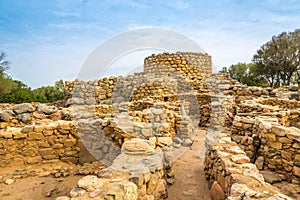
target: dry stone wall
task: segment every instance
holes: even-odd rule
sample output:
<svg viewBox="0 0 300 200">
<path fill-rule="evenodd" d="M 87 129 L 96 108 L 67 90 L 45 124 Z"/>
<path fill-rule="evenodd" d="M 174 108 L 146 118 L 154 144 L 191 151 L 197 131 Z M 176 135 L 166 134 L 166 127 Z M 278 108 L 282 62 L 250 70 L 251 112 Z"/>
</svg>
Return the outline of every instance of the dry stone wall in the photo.
<svg viewBox="0 0 300 200">
<path fill-rule="evenodd" d="M 71 120 L 70 109 L 66 108 L 59 108 L 55 106 L 37 103 L 25 103 L 21 104 L 15 104 L 17 105 L 12 104 L 6 105 L 8 104 L 1 104 L 0 115 L 0 127 L 1 129 L 5 129 L 7 127 L 12 127 L 17 126 L 21 127 L 27 124 L 31 124 L 32 122 L 42 120 L 48 120 L 55 121 L 63 119 L 61 120 Z"/>
<path fill-rule="evenodd" d="M 78 137 L 76 134 L 76 130 L 73 122 L 59 120 L 59 121 L 47 123 L 31 125 L 27 125 L 23 127 L 10 127 L 6 129 L 1 129 L 0 136 L 0 163 L 1 167 L 5 167 L 7 165 L 11 165 L 15 163 L 30 164 L 36 164 L 58 160 L 69 163 L 77 164 L 79 159 L 79 154 L 80 148 L 78 142 Z"/>
<path fill-rule="evenodd" d="M 275 171 L 278 173 L 284 174 L 286 179 L 290 182 L 298 184 L 300 183 L 299 164 L 300 166 L 299 157 L 300 153 L 299 149 L 300 145 L 300 130 L 295 127 L 285 127 L 280 125 L 277 118 L 266 116 L 257 117 L 253 118 L 249 117 L 244 117 L 236 116 L 233 124 L 232 133 L 232 139 L 237 142 L 242 149 L 246 152 L 249 158 L 253 158 L 254 147 L 253 142 L 254 136 L 259 136 L 261 143 L 260 149 L 257 153 L 257 159 L 256 163 L 259 169 Z"/>
<path fill-rule="evenodd" d="M 206 81 L 210 90 L 211 103 L 207 105 L 203 105 L 201 109 L 211 112 L 208 117 L 202 116 L 200 122 L 208 127 L 206 138 L 207 153 L 205 162 L 211 195 L 213 199 L 232 199 L 249 198 L 254 199 L 258 198 L 267 199 L 290 199 L 276 188 L 268 185 L 277 181 L 286 181 L 295 185 L 299 185 L 298 148 L 299 129 L 295 126 L 299 126 L 299 102 L 295 100 L 277 98 L 282 96 L 282 90 L 274 90 L 270 88 L 247 87 L 222 75 L 217 74 L 210 77 Z M 297 197 L 299 193 L 291 190 L 285 192 L 293 197 Z M 256 149 L 257 138 L 259 138 L 260 148 Z M 268 183 L 263 180 L 265 176 Z M 249 162 L 255 162 L 255 165 Z"/>
<path fill-rule="evenodd" d="M 155 148 L 155 141 L 154 143 L 148 140 L 139 139 L 137 138 L 124 143 L 121 154 L 116 158 L 111 166 L 100 171 L 97 176 L 92 175 L 84 177 L 78 181 L 78 185 L 74 187 L 70 193 L 70 196 L 75 199 L 121 199 L 132 200 L 165 199 L 167 196 L 165 176 L 167 176 L 167 171 L 164 170 L 164 161 L 165 157 L 163 151 Z M 66 200 L 71 198 L 65 197 Z"/>
<path fill-rule="evenodd" d="M 123 77 L 114 77 L 106 78 L 96 81 L 91 81 L 85 82 L 78 80 L 71 82 L 66 82 L 65 86 L 66 96 L 66 106 L 71 106 L 73 119 L 74 118 L 77 126 L 77 130 L 84 144 L 90 152 L 95 155 L 98 160 L 108 162 L 108 165 L 113 164 L 107 169 L 115 171 L 124 171 L 129 160 L 135 160 L 137 157 L 136 153 L 126 151 L 126 145 L 135 142 L 137 146 L 151 142 L 156 153 L 158 151 L 161 156 L 155 160 L 164 164 L 158 169 L 153 169 L 154 164 L 150 169 L 150 176 L 144 172 L 146 168 L 141 172 L 131 173 L 125 179 L 135 183 L 137 188 L 131 188 L 136 191 L 138 199 L 159 199 L 166 198 L 165 178 L 172 179 L 172 149 L 191 145 L 193 137 L 193 119 L 199 120 L 199 109 L 198 102 L 202 105 L 210 100 L 207 99 L 208 90 L 199 70 L 207 75 L 211 73 L 211 59 L 208 55 L 188 53 L 185 55 L 182 53 L 179 64 L 176 68 L 161 68 L 151 72 L 145 68 L 145 72 L 137 73 Z M 124 185 L 116 184 L 113 188 L 111 192 L 110 188 L 105 194 L 105 198 L 112 199 L 125 195 Z M 102 142 L 98 135 L 103 135 L 109 138 L 111 143 L 122 150 L 109 159 L 107 156 L 111 156 L 112 152 L 109 147 L 106 154 L 103 149 L 107 144 Z M 140 158 L 145 158 L 147 155 L 147 149 L 144 145 L 145 149 L 139 151 Z M 144 138 L 144 142 L 136 142 L 136 138 Z M 116 168 L 122 166 L 122 170 Z M 148 164 L 148 160 L 143 165 Z M 76 189 L 85 189 L 81 187 Z M 116 191 L 122 192 L 117 194 Z M 190 116 L 194 116 L 192 120 Z M 104 159 L 101 155 L 105 155 Z M 129 154 L 132 158 L 128 158 Z"/>
<path fill-rule="evenodd" d="M 299 101 L 289 99 L 297 99 L 297 93 L 285 90 L 245 86 L 221 74 L 211 75 L 211 57 L 206 54 L 186 52 L 177 52 L 149 56 L 145 60 L 144 71 L 133 75 L 103 78 L 95 81 L 84 81 L 76 80 L 65 84 L 65 108 L 49 105 L 40 104 L 0 105 L 0 162 L 2 166 L 19 162 L 26 164 L 46 163 L 58 160 L 69 163 L 78 164 L 88 163 L 97 160 L 109 167 L 100 171 L 97 176 L 93 175 L 82 178 L 70 193 L 71 198 L 82 199 L 163 199 L 167 198 L 166 183 L 173 183 L 172 161 L 174 149 L 190 146 L 193 141 L 195 124 L 207 127 L 206 144 L 207 150 L 205 164 L 206 173 L 213 199 L 290 199 L 265 181 L 259 170 L 268 170 L 280 173 L 289 183 L 300 184 L 300 146 L 299 142 L 300 110 Z M 253 142 L 256 136 L 260 138 L 261 144 L 260 149 L 256 152 Z M 258 155 L 255 164 L 250 162 L 254 155 Z"/>
<path fill-rule="evenodd" d="M 183 76 L 190 79 L 196 77 L 209 76 L 212 72 L 212 64 L 211 57 L 207 54 L 188 52 L 179 52 L 175 53 L 169 53 L 157 54 L 159 55 L 154 54 L 144 59 L 144 71 L 148 73 L 163 74 L 170 68 L 180 72 Z"/>
<path fill-rule="evenodd" d="M 206 176 L 208 181 L 212 199 L 280 199 L 285 200 L 292 199 L 283 194 L 276 188 L 265 182 L 263 175 L 259 173 L 259 171 L 254 164 L 250 163 L 250 160 L 247 156 L 244 151 L 239 148 L 235 142 L 231 141 L 231 138 L 225 135 L 219 138 L 214 145 L 213 149 L 207 154 L 205 161 Z"/>
</svg>

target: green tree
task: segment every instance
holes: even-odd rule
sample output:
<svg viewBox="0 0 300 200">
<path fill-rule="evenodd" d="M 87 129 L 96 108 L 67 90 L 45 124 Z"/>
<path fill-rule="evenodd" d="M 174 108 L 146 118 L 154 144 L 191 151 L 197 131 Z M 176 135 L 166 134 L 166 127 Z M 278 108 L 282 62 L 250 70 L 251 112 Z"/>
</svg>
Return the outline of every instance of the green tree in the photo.
<svg viewBox="0 0 300 200">
<path fill-rule="evenodd" d="M 295 31 L 291 33 L 292 37 L 292 42 L 294 46 L 293 46 L 295 53 L 295 65 L 299 64 L 298 65 L 298 66 L 296 70 L 297 76 L 296 75 L 298 84 L 299 88 L 300 86 L 300 29 L 296 29 Z"/>
<path fill-rule="evenodd" d="M 9 92 L 4 95 L 1 95 L 0 98 L 0 102 L 7 103 L 18 103 L 31 102 L 35 101 L 35 99 L 31 90 L 27 85 L 20 81 L 16 80 L 10 80 L 15 83 L 15 88 L 13 89 Z"/>
<path fill-rule="evenodd" d="M 64 86 L 64 82 L 61 80 L 55 82 L 55 86 L 44 86 L 33 90 L 34 98 L 35 96 L 36 101 L 47 103 L 48 102 L 52 102 L 56 101 L 61 100 L 64 98 L 64 94 L 63 90 Z"/>
<path fill-rule="evenodd" d="M 58 80 L 60 81 L 56 81 L 55 84 L 55 89 L 56 87 L 59 91 L 64 92 L 64 81 L 62 80 Z"/>
<path fill-rule="evenodd" d="M 246 63 L 236 63 L 238 64 L 231 65 L 228 70 L 229 75 L 230 77 L 235 79 L 242 83 L 245 83 L 246 82 L 247 74 L 248 67 Z"/>
<path fill-rule="evenodd" d="M 238 64 L 231 65 L 228 69 L 225 67 L 219 72 L 224 73 L 225 73 L 229 75 L 231 78 L 235 79 L 244 84 L 246 84 L 250 86 L 266 86 L 266 82 L 264 79 L 260 74 L 260 70 L 258 66 L 256 64 L 252 63 L 236 63 Z"/>
<path fill-rule="evenodd" d="M 46 103 L 64 99 L 64 81 L 60 80 L 55 82 L 55 86 L 46 86 L 33 90 L 22 82 L 17 80 L 13 80 L 6 72 L 9 68 L 10 62 L 6 60 L 6 54 L 0 50 L 0 102 L 11 103 L 16 103 L 31 102 L 36 101 Z"/>
<path fill-rule="evenodd" d="M 276 36 L 273 36 L 271 40 L 265 44 L 260 47 L 260 48 L 253 57 L 253 62 L 259 66 L 262 74 L 267 81 L 269 82 L 271 87 L 278 86 L 281 84 L 285 85 L 289 85 L 294 72 L 299 69 L 300 61 L 300 30 L 296 30 L 293 32 L 284 32 Z"/>
<path fill-rule="evenodd" d="M 17 87 L 17 85 L 6 72 L 9 68 L 10 62 L 6 60 L 6 53 L 2 51 L 0 51 L 0 95 L 2 95 L 6 94 L 10 92 Z"/>
<path fill-rule="evenodd" d="M 219 72 L 220 73 L 229 74 L 227 67 L 223 67 Z"/>
</svg>

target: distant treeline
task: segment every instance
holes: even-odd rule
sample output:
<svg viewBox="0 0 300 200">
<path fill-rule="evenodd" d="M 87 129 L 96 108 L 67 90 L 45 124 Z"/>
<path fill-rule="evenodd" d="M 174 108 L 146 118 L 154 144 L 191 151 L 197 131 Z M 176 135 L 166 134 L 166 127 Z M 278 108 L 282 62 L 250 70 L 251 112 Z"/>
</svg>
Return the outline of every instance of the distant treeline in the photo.
<svg viewBox="0 0 300 200">
<path fill-rule="evenodd" d="M 288 85 L 297 83 L 300 84 L 300 29 L 296 29 L 295 31 L 291 32 L 283 32 L 279 35 L 273 36 L 271 40 L 261 46 L 257 51 L 253 57 L 252 63 L 238 63 L 230 66 L 229 68 L 225 67 L 220 71 L 229 75 L 233 78 L 236 79 L 242 83 L 253 86 L 263 86 L 278 87 L 284 85 Z"/>
<path fill-rule="evenodd" d="M 33 90 L 21 81 L 15 80 L 5 72 L 9 69 L 10 62 L 6 60 L 6 53 L 1 51 L 0 54 L 0 103 L 12 103 L 35 102 L 39 102 L 46 103 L 53 102 L 64 99 L 64 94 L 63 90 L 64 88 L 64 84 L 63 80 L 56 81 L 54 86 L 44 86 Z"/>
</svg>

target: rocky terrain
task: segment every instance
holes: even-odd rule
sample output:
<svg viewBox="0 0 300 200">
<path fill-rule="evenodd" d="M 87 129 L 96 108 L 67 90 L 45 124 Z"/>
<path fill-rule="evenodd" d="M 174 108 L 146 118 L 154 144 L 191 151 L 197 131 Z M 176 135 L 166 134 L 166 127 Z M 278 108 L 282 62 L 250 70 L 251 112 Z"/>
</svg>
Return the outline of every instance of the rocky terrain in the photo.
<svg viewBox="0 0 300 200">
<path fill-rule="evenodd" d="M 186 52 L 151 55 L 145 59 L 144 72 L 126 76 L 103 78 L 99 80 L 89 81 L 78 80 L 65 82 L 65 100 L 59 104 L 24 103 L 15 105 L 7 104 L 0 104 L 0 197 L 4 199 L 122 199 L 126 200 L 183 199 L 299 199 L 300 193 L 300 110 L 299 93 L 297 87 L 275 89 L 245 86 L 223 74 L 211 74 L 211 57 L 206 54 Z"/>
</svg>

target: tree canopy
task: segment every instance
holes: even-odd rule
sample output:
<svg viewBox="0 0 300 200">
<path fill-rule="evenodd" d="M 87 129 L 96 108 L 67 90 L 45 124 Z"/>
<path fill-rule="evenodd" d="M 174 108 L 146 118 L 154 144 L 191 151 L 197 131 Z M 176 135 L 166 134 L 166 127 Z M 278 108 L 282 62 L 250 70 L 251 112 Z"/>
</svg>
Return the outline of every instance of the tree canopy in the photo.
<svg viewBox="0 0 300 200">
<path fill-rule="evenodd" d="M 228 70 L 225 66 L 220 72 L 224 72 L 243 83 L 250 85 L 265 85 L 267 82 L 269 86 L 274 87 L 278 87 L 281 85 L 289 85 L 293 83 L 295 78 L 298 79 L 298 85 L 300 81 L 299 77 L 300 77 L 300 28 L 292 32 L 283 32 L 280 34 L 272 37 L 271 40 L 261 46 L 253 56 L 252 63 L 247 64 L 245 63 L 240 63 L 230 66 Z"/>
<path fill-rule="evenodd" d="M 260 71 L 254 63 L 238 63 L 233 65 L 232 65 L 227 69 L 225 66 L 220 72 L 228 74 L 230 77 L 235 79 L 244 84 L 246 84 L 250 86 L 265 86 L 268 84 L 260 74 Z"/>
<path fill-rule="evenodd" d="M 21 81 L 12 79 L 13 78 L 6 73 L 10 66 L 10 62 L 6 60 L 6 54 L 1 51 L 0 54 L 0 103 L 13 103 L 34 102 L 38 102 L 47 103 L 56 101 L 64 98 L 64 94 L 63 87 L 64 89 L 64 84 L 63 80 L 56 81 L 54 86 L 44 86 L 33 90 Z"/>
</svg>

